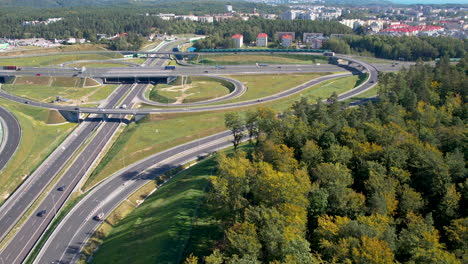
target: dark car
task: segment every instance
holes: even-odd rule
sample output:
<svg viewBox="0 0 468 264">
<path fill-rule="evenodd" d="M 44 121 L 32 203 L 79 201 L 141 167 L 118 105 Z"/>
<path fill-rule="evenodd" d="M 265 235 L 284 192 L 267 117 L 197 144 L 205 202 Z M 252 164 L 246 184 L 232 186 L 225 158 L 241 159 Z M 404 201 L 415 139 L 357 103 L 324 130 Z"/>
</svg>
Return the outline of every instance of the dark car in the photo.
<svg viewBox="0 0 468 264">
<path fill-rule="evenodd" d="M 57 191 L 64 191 L 66 187 L 65 185 L 63 186 L 61 186 L 57 188 Z"/>
<path fill-rule="evenodd" d="M 94 216 L 93 219 L 97 221 L 99 221 L 103 220 L 104 216 L 104 214 L 102 213 L 99 214 Z"/>
<path fill-rule="evenodd" d="M 42 216 L 46 215 L 47 211 L 45 209 L 43 210 L 42 210 L 39 212 L 37 214 L 38 217 L 42 217 Z"/>
</svg>

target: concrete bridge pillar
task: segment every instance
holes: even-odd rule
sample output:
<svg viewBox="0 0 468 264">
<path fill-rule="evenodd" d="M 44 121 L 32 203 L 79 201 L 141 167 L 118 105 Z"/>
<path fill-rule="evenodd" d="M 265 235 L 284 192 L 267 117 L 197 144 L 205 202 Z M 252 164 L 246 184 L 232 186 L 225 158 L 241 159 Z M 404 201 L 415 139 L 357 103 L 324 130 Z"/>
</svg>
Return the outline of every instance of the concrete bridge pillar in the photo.
<svg viewBox="0 0 468 264">
<path fill-rule="evenodd" d="M 77 123 L 79 122 L 79 112 L 77 111 L 73 111 L 59 110 L 59 112 L 67 121 Z"/>
</svg>

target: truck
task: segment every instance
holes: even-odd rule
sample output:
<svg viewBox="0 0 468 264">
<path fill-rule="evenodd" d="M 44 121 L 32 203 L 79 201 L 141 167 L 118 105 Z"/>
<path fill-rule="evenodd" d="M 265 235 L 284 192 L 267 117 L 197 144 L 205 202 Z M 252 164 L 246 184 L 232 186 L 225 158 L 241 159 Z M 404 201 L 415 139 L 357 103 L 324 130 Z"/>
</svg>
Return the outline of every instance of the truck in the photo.
<svg viewBox="0 0 468 264">
<path fill-rule="evenodd" d="M 13 70 L 17 71 L 21 70 L 21 68 L 17 66 L 3 66 L 3 68 L 2 66 L 3 70 Z"/>
<path fill-rule="evenodd" d="M 268 65 L 269 64 L 260 63 L 256 63 L 256 66 L 259 67 L 267 67 Z"/>
<path fill-rule="evenodd" d="M 176 66 L 165 66 L 165 68 L 163 69 L 168 70 L 175 70 L 176 68 Z"/>
</svg>

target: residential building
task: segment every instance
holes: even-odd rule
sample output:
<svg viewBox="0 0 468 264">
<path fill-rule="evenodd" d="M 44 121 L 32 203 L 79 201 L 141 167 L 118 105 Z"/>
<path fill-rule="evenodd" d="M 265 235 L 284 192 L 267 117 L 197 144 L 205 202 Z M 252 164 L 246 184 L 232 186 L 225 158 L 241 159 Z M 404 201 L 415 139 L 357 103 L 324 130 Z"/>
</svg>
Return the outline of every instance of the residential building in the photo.
<svg viewBox="0 0 468 264">
<path fill-rule="evenodd" d="M 265 33 L 262 33 L 258 34 L 258 35 L 256 39 L 256 46 L 263 47 L 267 47 L 268 39 L 268 35 Z"/>
<path fill-rule="evenodd" d="M 281 40 L 283 35 L 288 35 L 292 36 L 292 39 L 295 39 L 295 32 L 276 32 L 276 39 Z"/>
<path fill-rule="evenodd" d="M 290 47 L 292 45 L 293 37 L 290 35 L 282 35 L 281 38 L 281 43 L 283 47 Z"/>
<path fill-rule="evenodd" d="M 243 35 L 241 34 L 235 34 L 232 38 L 234 45 L 235 48 L 241 48 L 243 45 Z"/>
</svg>

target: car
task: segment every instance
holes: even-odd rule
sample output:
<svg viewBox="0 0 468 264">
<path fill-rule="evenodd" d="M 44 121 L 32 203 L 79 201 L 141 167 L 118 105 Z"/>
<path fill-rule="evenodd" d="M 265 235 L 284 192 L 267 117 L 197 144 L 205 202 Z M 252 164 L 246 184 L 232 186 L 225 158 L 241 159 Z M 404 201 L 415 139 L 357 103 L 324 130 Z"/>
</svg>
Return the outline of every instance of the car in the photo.
<svg viewBox="0 0 468 264">
<path fill-rule="evenodd" d="M 36 76 L 42 76 L 42 74 L 41 73 L 37 73 Z"/>
<path fill-rule="evenodd" d="M 283 67 L 279 66 L 277 68 L 281 69 Z"/>
<path fill-rule="evenodd" d="M 206 71 L 205 69 L 204 73 L 208 73 L 207 69 Z"/>
<path fill-rule="evenodd" d="M 66 187 L 66 185 L 64 185 L 59 187 L 58 186 L 57 191 L 64 191 Z"/>
<path fill-rule="evenodd" d="M 123 104 L 119 107 L 122 109 L 126 109 L 127 107 L 127 105 L 125 104 Z"/>
<path fill-rule="evenodd" d="M 104 216 L 104 214 L 103 213 L 99 213 L 99 214 L 94 216 L 93 218 L 94 220 L 99 221 L 103 220 Z"/>
<path fill-rule="evenodd" d="M 28 101 L 24 101 L 25 104 L 29 104 L 29 102 Z"/>
<path fill-rule="evenodd" d="M 40 211 L 37 213 L 38 218 L 39 217 L 44 217 L 42 216 L 46 215 L 47 211 L 45 209 Z"/>
<path fill-rule="evenodd" d="M 316 66 L 320 66 L 320 63 L 316 63 Z"/>
<path fill-rule="evenodd" d="M 301 71 L 302 69 L 301 68 L 297 68 L 297 71 Z"/>
<path fill-rule="evenodd" d="M 76 107 L 73 109 L 79 111 L 81 109 L 78 107 Z"/>
</svg>

